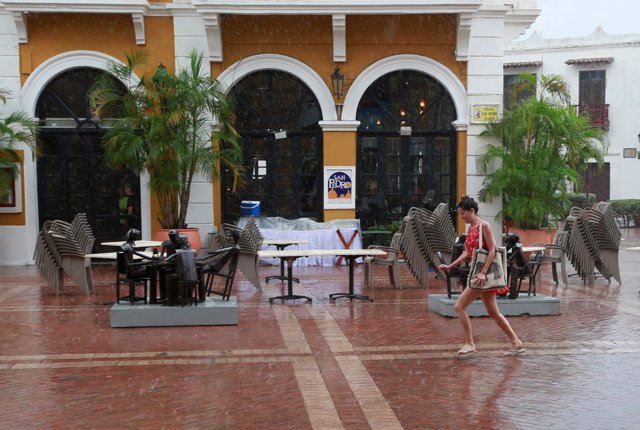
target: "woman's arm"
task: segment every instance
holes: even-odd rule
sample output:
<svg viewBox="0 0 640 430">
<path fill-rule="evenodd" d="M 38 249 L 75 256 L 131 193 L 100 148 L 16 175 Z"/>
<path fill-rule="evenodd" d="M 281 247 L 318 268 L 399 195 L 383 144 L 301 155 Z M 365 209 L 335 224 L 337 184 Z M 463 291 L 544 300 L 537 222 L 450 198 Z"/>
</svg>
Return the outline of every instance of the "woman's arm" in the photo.
<svg viewBox="0 0 640 430">
<path fill-rule="evenodd" d="M 458 266 L 463 262 L 469 258 L 466 248 L 459 257 L 454 261 L 448 265 L 444 264 L 442 264 L 438 266 L 439 270 L 445 270 L 447 271 L 454 267 Z"/>
</svg>

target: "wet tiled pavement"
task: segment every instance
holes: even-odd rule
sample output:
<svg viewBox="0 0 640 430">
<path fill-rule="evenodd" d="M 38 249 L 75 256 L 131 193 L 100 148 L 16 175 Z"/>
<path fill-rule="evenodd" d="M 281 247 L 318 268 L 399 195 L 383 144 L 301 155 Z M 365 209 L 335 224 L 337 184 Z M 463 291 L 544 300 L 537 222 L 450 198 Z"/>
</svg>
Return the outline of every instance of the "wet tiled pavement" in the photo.
<svg viewBox="0 0 640 430">
<path fill-rule="evenodd" d="M 234 290 L 239 302 L 239 326 L 111 329 L 108 303 L 114 299 L 113 266 L 95 266 L 92 274 L 97 293 L 87 297 L 68 280 L 64 294 L 58 297 L 33 266 L 0 268 L 0 429 L 379 429 L 484 428 L 633 429 L 640 428 L 640 250 L 628 250 L 640 243 L 640 229 L 624 229 L 620 257 L 623 286 L 598 277 L 594 285 L 584 285 L 578 277 L 570 277 L 569 287 L 551 285 L 550 267 L 544 266 L 539 293 L 561 297 L 561 316 L 509 317 L 511 324 L 528 348 L 523 356 L 505 358 L 506 338 L 488 317 L 471 320 L 479 352 L 467 357 L 455 356 L 462 335 L 458 321 L 428 311 L 427 294 L 444 292 L 444 284 L 432 278 L 428 289 L 419 288 L 407 271 L 403 272 L 404 290 L 390 288 L 383 269 L 376 272 L 376 288 L 364 289 L 362 267 L 356 268 L 356 290 L 375 298 L 374 303 L 341 301 L 329 303 L 328 294 L 347 290 L 347 267 L 295 267 L 302 284 L 294 286 L 294 292 L 313 296 L 313 304 L 268 302 L 268 298 L 284 292 L 284 284 L 268 283 L 260 294 L 240 275 Z M 262 276 L 276 274 L 278 267 L 262 267 Z"/>
</svg>

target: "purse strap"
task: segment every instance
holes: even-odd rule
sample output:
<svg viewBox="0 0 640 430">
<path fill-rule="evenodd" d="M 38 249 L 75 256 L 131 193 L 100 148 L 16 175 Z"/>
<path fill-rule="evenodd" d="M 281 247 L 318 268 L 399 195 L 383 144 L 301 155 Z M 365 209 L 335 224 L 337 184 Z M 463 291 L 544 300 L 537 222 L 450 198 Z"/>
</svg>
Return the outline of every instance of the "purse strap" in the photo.
<svg viewBox="0 0 640 430">
<path fill-rule="evenodd" d="M 483 244 L 483 222 L 482 220 L 479 226 L 479 239 L 478 248 L 483 249 L 484 249 Z"/>
</svg>

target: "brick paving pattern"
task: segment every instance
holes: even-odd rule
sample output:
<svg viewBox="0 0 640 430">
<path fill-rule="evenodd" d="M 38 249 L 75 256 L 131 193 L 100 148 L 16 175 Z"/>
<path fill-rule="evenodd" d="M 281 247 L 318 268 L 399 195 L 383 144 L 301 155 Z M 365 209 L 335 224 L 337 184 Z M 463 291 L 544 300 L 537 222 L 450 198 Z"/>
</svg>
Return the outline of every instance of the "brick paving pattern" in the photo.
<svg viewBox="0 0 640 430">
<path fill-rule="evenodd" d="M 347 290 L 347 267 L 302 267 L 294 269 L 302 284 L 294 286 L 295 292 L 313 297 L 313 304 L 268 302 L 268 298 L 285 292 L 285 284 L 267 283 L 260 294 L 240 274 L 233 290 L 239 301 L 239 325 L 216 327 L 109 328 L 109 303 L 114 299 L 113 266 L 93 266 L 96 295 L 86 296 L 68 279 L 62 295 L 57 296 L 33 266 L 0 267 L 0 429 L 495 429 L 635 429 L 640 427 L 640 272 L 640 249 L 628 249 L 640 245 L 640 229 L 624 229 L 620 261 L 623 285 L 597 278 L 593 286 L 571 276 L 569 287 L 552 285 L 550 268 L 544 265 L 539 293 L 561 298 L 561 316 L 509 317 L 510 322 L 528 348 L 524 355 L 505 358 L 506 338 L 489 318 L 472 319 L 478 353 L 463 357 L 455 356 L 462 336 L 458 320 L 431 313 L 427 307 L 427 295 L 446 291 L 442 282 L 432 278 L 428 291 L 418 287 L 406 270 L 402 275 L 404 289 L 392 289 L 383 269 L 376 271 L 375 289 L 364 289 L 362 267 L 356 269 L 356 292 L 371 295 L 373 303 L 343 300 L 329 304 L 328 294 Z M 260 268 L 262 277 L 278 273 L 278 266 Z"/>
</svg>

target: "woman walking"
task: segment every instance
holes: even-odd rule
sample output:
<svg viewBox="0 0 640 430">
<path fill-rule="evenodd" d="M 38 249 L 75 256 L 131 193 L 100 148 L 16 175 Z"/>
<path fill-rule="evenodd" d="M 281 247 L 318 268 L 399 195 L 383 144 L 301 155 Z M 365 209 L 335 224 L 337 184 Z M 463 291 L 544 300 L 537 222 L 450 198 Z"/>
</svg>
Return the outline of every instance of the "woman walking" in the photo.
<svg viewBox="0 0 640 430">
<path fill-rule="evenodd" d="M 438 269 L 447 271 L 461 264 L 472 257 L 474 249 L 480 246 L 479 239 L 483 238 L 482 247 L 488 250 L 488 256 L 483 267 L 470 282 L 479 287 L 483 286 L 487 279 L 487 274 L 496 254 L 495 240 L 490 224 L 477 216 L 478 204 L 474 199 L 464 195 L 457 205 L 457 212 L 464 222 L 469 225 L 465 243 L 465 249 L 461 255 L 449 265 L 441 264 Z M 476 299 L 480 296 L 488 314 L 508 337 L 512 348 L 505 354 L 510 355 L 517 355 L 525 351 L 522 341 L 518 338 L 505 317 L 501 314 L 496 301 L 496 295 L 508 291 L 508 286 L 503 290 L 491 290 L 487 291 L 470 288 L 465 288 L 455 303 L 454 308 L 458 315 L 464 332 L 464 343 L 458 354 L 463 355 L 475 352 L 476 348 L 473 340 L 472 327 L 466 308 Z"/>
</svg>

